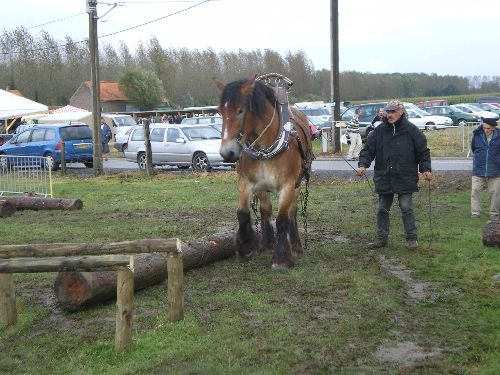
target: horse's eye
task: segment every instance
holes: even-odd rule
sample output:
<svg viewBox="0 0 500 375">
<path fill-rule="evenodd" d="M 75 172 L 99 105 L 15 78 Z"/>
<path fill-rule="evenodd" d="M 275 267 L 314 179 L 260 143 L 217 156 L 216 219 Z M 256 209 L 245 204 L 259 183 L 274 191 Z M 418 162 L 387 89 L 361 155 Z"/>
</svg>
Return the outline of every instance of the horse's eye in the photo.
<svg viewBox="0 0 500 375">
<path fill-rule="evenodd" d="M 240 115 L 245 111 L 241 108 L 238 108 L 237 113 L 239 115 Z"/>
</svg>

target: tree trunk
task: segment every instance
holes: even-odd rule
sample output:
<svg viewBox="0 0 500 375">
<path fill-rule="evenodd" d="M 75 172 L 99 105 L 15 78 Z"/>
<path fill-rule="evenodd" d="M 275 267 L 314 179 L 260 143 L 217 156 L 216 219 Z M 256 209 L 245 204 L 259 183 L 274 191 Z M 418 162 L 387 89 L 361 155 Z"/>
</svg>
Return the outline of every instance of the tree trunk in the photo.
<svg viewBox="0 0 500 375">
<path fill-rule="evenodd" d="M 29 209 L 38 210 L 42 209 L 49 210 L 73 210 L 80 209 L 84 206 L 80 199 L 46 198 L 26 196 L 13 196 L 11 197 L 3 197 L 2 200 L 8 202 L 14 206 L 17 210 L 25 209 Z"/>
<path fill-rule="evenodd" d="M 483 245 L 488 246 L 495 246 L 500 247 L 500 219 L 496 218 L 498 219 L 493 219 L 489 221 L 484 225 L 483 232 Z"/>
<path fill-rule="evenodd" d="M 16 207 L 11 203 L 5 200 L 0 200 L 0 218 L 3 218 L 11 216 L 16 212 Z"/>
<path fill-rule="evenodd" d="M 58 274 L 54 284 L 54 290 L 57 298 L 63 309 L 71 311 L 81 310 L 87 306 L 116 297 L 117 276 L 116 272 L 104 271 L 102 272 L 63 272 Z M 183 269 L 185 271 L 232 256 L 236 249 L 233 234 L 218 238 L 204 238 L 186 243 L 182 243 L 181 247 L 182 251 Z M 139 254 L 134 257 L 134 289 L 138 290 L 161 282 L 167 278 L 167 253 L 154 253 L 150 254 Z"/>
</svg>

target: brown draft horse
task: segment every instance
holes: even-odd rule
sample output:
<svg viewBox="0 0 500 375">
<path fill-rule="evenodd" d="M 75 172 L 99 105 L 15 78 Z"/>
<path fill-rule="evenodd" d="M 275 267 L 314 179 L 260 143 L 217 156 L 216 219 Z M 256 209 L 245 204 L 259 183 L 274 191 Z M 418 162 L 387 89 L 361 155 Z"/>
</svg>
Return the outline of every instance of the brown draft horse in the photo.
<svg viewBox="0 0 500 375">
<path fill-rule="evenodd" d="M 250 209 L 254 193 L 260 203 L 262 239 L 264 247 L 273 249 L 272 269 L 293 267 L 295 255 L 303 252 L 297 225 L 297 209 L 300 183 L 303 178 L 309 179 L 310 168 L 313 157 L 310 131 L 307 118 L 295 109 L 289 110 L 285 86 L 278 84 L 284 82 L 280 77 L 290 81 L 285 77 L 275 74 L 269 74 L 273 77 L 278 76 L 275 88 L 269 81 L 265 82 L 256 78 L 239 80 L 226 85 L 215 79 L 215 83 L 221 92 L 219 109 L 223 122 L 220 154 L 226 161 L 237 162 L 239 202 L 237 212 L 239 227 L 236 239 L 237 243 L 237 251 L 241 257 L 247 257 L 261 246 L 252 227 Z M 271 222 L 272 210 L 270 192 L 277 193 L 279 206 L 276 221 L 276 240 Z"/>
</svg>

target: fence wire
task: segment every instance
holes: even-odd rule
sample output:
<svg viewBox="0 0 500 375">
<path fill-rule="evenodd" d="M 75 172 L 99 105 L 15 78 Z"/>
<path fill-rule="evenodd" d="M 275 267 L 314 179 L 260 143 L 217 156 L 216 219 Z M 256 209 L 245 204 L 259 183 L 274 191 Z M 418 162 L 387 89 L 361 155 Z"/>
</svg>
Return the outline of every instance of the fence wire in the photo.
<svg viewBox="0 0 500 375">
<path fill-rule="evenodd" d="M 0 196 L 7 195 L 29 194 L 34 196 L 49 197 L 53 197 L 52 186 L 52 176 L 48 158 L 36 156 L 12 156 L 0 155 Z"/>
</svg>

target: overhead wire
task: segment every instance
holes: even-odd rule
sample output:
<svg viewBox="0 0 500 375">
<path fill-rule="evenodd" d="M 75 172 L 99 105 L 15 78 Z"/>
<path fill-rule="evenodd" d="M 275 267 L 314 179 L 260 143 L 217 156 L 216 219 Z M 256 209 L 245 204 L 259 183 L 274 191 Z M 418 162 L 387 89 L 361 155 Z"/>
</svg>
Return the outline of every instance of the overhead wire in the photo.
<svg viewBox="0 0 500 375">
<path fill-rule="evenodd" d="M 174 16 L 192 9 L 214 0 L 203 0 L 203 1 L 188 7 L 161 17 L 127 28 L 100 36 L 98 36 L 98 40 L 99 39 L 122 33 L 128 31 L 151 24 L 152 23 L 162 20 L 166 18 Z M 67 46 L 73 44 L 87 43 L 87 39 L 76 41 L 76 42 L 60 44 L 49 47 L 42 47 L 33 49 L 18 51 L 8 51 L 10 52 L 1 51 L 0 55 L 20 54 L 30 52 L 36 52 L 55 49 L 62 48 Z M 61 20 L 56 20 L 48 22 L 51 23 L 56 22 Z M 70 18 L 75 16 L 70 16 Z"/>
</svg>

